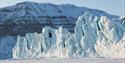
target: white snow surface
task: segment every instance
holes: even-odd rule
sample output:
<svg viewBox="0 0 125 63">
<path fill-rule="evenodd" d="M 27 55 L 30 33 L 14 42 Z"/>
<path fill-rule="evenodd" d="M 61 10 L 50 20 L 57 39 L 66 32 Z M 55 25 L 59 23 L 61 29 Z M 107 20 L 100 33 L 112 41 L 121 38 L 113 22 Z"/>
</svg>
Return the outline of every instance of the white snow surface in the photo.
<svg viewBox="0 0 125 63">
<path fill-rule="evenodd" d="M 95 58 L 71 58 L 73 59 L 69 58 L 40 58 L 38 59 L 32 59 L 18 60 L 0 60 L 0 63 L 125 63 L 125 59 L 117 59 L 103 58 L 97 58 L 99 59 Z"/>
<path fill-rule="evenodd" d="M 47 27 L 43 28 L 42 33 L 28 33 L 23 37 L 19 36 L 17 37 L 17 41 L 16 45 L 13 49 L 13 58 L 18 59 L 35 58 L 39 58 L 44 57 L 48 58 L 51 57 L 68 58 L 80 58 L 84 57 L 95 58 L 125 58 L 125 29 L 123 21 L 124 21 L 123 19 L 115 20 L 110 20 L 105 16 L 97 17 L 92 15 L 88 13 L 85 13 L 79 17 L 77 23 L 76 21 L 76 26 L 74 30 L 75 32 L 74 34 L 69 32 L 64 28 L 63 27 L 59 27 L 59 29 L 54 29 L 50 27 Z"/>
</svg>

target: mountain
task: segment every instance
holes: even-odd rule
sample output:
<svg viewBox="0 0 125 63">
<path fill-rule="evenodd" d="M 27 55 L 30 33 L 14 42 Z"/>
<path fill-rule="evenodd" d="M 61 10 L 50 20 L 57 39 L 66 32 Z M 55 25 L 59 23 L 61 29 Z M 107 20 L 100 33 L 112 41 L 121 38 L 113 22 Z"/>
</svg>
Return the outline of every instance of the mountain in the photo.
<svg viewBox="0 0 125 63">
<path fill-rule="evenodd" d="M 100 10 L 95 9 L 91 9 L 84 7 L 78 7 L 74 5 L 68 4 L 64 4 L 56 5 L 48 3 L 42 3 L 26 2 L 21 2 L 23 3 L 18 3 L 15 5 L 3 8 L 0 8 L 0 36 L 10 35 L 15 36 L 20 35 L 24 36 L 27 33 L 39 32 L 38 33 L 42 32 L 42 30 L 40 30 L 46 26 L 50 26 L 54 28 L 58 28 L 59 26 L 63 26 L 63 27 L 68 29 L 68 31 L 73 32 L 74 32 L 75 23 L 78 17 L 79 16 L 84 13 L 87 12 L 88 12 L 94 15 L 99 17 L 103 15 L 104 16 L 106 16 L 111 19 L 115 18 L 119 18 L 119 16 L 112 15 Z"/>
</svg>

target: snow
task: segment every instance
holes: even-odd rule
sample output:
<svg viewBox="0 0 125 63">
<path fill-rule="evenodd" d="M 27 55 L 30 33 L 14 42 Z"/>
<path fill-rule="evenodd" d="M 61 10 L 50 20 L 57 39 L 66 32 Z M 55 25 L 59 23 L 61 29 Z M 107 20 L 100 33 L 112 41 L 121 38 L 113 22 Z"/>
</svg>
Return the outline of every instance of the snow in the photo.
<svg viewBox="0 0 125 63">
<path fill-rule="evenodd" d="M 32 59 L 18 60 L 0 60 L 0 63 L 124 63 L 125 61 L 125 59 L 116 59 L 102 58 L 104 59 L 100 58 L 102 59 L 98 58 L 99 59 L 95 58 L 97 59 L 93 58 L 71 58 L 73 59 L 69 58 L 40 58 L 38 59 Z"/>
</svg>

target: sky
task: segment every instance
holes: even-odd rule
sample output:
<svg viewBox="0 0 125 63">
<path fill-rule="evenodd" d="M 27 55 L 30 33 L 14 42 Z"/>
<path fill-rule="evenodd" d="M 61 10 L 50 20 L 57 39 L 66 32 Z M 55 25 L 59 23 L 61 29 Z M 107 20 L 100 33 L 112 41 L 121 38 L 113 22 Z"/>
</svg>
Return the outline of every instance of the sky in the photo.
<svg viewBox="0 0 125 63">
<path fill-rule="evenodd" d="M 108 13 L 115 15 L 121 16 L 125 16 L 125 0 L 0 0 L 0 8 L 8 6 L 13 5 L 20 2 L 28 1 L 33 2 L 46 3 L 61 4 L 72 4 L 82 7 L 87 7 L 93 9 L 97 9 L 105 11 Z"/>
</svg>

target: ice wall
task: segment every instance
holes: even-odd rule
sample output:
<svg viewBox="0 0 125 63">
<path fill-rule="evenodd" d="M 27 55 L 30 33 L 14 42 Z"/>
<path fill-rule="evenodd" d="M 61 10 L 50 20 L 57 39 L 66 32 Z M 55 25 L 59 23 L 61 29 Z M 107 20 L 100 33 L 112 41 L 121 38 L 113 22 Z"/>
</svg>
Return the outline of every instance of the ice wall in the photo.
<svg viewBox="0 0 125 63">
<path fill-rule="evenodd" d="M 125 58 L 124 54 L 125 52 L 125 47 L 124 49 L 125 45 L 124 36 L 125 28 L 123 24 L 123 20 L 122 18 L 122 22 L 119 20 L 114 21 L 110 21 L 107 17 L 103 16 L 100 18 L 99 18 L 88 13 L 86 13 L 79 17 L 79 18 L 76 24 L 75 33 L 75 37 L 76 43 L 78 43 L 80 45 L 82 49 L 80 50 L 84 50 L 81 52 L 84 53 L 83 56 L 88 57 L 103 57 L 118 58 L 123 58 L 123 57 Z"/>
<path fill-rule="evenodd" d="M 13 50 L 13 58 L 23 59 L 26 58 L 33 58 L 46 57 L 55 56 L 63 58 L 66 57 L 71 57 L 74 52 L 73 49 L 75 44 L 73 43 L 75 43 L 74 39 L 73 34 L 70 33 L 65 29 L 61 27 L 58 28 L 60 29 L 55 30 L 57 29 L 53 29 L 49 27 L 45 27 L 44 29 L 43 27 L 42 33 L 38 34 L 39 33 L 29 33 L 24 36 L 25 37 L 18 36 L 17 39 L 17 43 L 14 49 Z"/>
<path fill-rule="evenodd" d="M 115 19 L 110 21 L 107 17 L 103 16 L 99 18 L 88 13 L 85 13 L 79 17 L 77 23 L 76 21 L 76 26 L 74 30 L 75 32 L 74 34 L 69 32 L 64 28 L 63 27 L 59 27 L 59 29 L 54 29 L 50 27 L 47 27 L 43 28 L 42 33 L 28 33 L 23 37 L 19 36 L 17 37 L 17 41 L 16 45 L 13 49 L 13 58 L 21 59 L 30 58 L 48 57 L 58 57 L 62 58 L 83 57 L 100 57 L 117 58 L 125 58 L 124 54 L 125 52 L 125 33 L 124 20 L 123 18 L 116 20 Z"/>
</svg>

